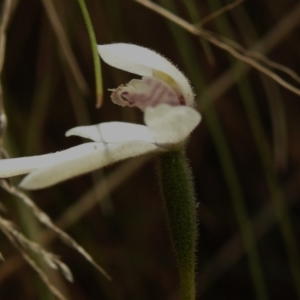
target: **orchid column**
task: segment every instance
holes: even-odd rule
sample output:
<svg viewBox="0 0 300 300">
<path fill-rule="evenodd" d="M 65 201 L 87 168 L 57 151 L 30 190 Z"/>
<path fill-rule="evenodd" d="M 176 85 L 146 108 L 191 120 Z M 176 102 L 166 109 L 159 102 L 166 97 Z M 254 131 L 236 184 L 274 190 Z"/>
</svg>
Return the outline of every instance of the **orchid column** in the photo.
<svg viewBox="0 0 300 300">
<path fill-rule="evenodd" d="M 187 79 L 177 68 L 166 59 L 151 50 L 134 45 L 122 44 L 98 46 L 100 55 L 105 62 L 117 68 L 143 76 L 141 80 L 133 79 L 125 86 L 121 86 L 113 90 L 111 97 L 113 102 L 122 106 L 135 106 L 145 111 L 145 123 L 155 129 L 153 136 L 156 144 L 169 151 L 160 155 L 158 171 L 161 185 L 161 190 L 165 203 L 172 243 L 174 248 L 178 264 L 180 284 L 181 300 L 190 300 L 195 299 L 195 274 L 197 227 L 196 206 L 190 169 L 187 163 L 184 150 L 186 140 L 192 127 L 196 126 L 200 120 L 200 116 L 192 107 L 194 100 L 193 92 Z M 162 107 L 161 112 L 153 111 L 153 107 Z M 151 110 L 153 115 L 148 119 Z M 165 116 L 169 116 L 167 122 Z"/>
<path fill-rule="evenodd" d="M 145 125 L 141 125 L 122 122 L 110 122 L 73 128 L 66 133 L 67 136 L 76 135 L 92 141 L 59 152 L 37 156 L 5 159 L 0 160 L 0 179 L 29 173 L 21 183 L 21 188 L 32 189 L 38 189 L 47 187 L 71 178 L 100 168 L 115 162 L 128 158 L 146 154 L 160 154 L 159 161 L 159 175 L 163 197 L 165 201 L 170 228 L 171 237 L 178 263 L 181 295 L 181 300 L 195 300 L 195 258 L 197 231 L 196 210 L 191 174 L 185 158 L 184 148 L 188 137 L 201 120 L 200 114 L 193 108 L 194 100 L 193 92 L 188 80 L 175 66 L 162 56 L 151 50 L 139 46 L 127 44 L 111 44 L 98 46 L 99 54 L 105 62 L 114 67 L 142 76 L 142 79 L 133 79 L 127 84 L 112 90 L 111 100 L 118 105 L 136 107 L 143 111 Z"/>
</svg>

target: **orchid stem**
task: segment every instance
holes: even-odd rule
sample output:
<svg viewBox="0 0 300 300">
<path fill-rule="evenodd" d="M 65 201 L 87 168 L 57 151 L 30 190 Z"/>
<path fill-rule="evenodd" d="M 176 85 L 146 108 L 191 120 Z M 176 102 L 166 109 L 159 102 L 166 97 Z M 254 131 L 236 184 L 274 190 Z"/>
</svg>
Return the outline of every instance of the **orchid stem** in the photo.
<svg viewBox="0 0 300 300">
<path fill-rule="evenodd" d="M 195 267 L 196 261 L 195 254 L 196 250 L 197 228 L 196 206 L 194 193 L 194 189 L 192 181 L 192 175 L 187 162 L 184 151 L 171 151 L 160 156 L 159 163 L 159 174 L 162 192 L 168 217 L 171 238 L 177 260 L 179 272 L 180 290 L 181 300 L 195 300 L 196 295 L 195 288 Z"/>
</svg>

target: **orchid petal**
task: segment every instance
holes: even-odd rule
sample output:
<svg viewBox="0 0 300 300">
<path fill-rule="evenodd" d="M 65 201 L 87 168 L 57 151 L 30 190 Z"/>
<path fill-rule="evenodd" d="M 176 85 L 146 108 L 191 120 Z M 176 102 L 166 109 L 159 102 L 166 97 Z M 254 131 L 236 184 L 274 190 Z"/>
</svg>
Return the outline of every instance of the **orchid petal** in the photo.
<svg viewBox="0 0 300 300">
<path fill-rule="evenodd" d="M 164 104 L 161 104 L 155 107 L 150 107 L 146 108 L 144 118 L 145 123 L 148 127 L 152 134 L 155 141 L 158 145 L 167 145 L 178 144 L 186 139 L 197 125 L 200 123 L 201 117 L 199 113 L 194 109 L 190 107 L 186 106 L 172 106 Z"/>
<path fill-rule="evenodd" d="M 147 127 L 143 125 L 134 124 L 123 122 L 109 122 L 105 123 L 101 123 L 96 125 L 88 126 L 81 126 L 73 128 L 66 132 L 66 136 L 70 136 L 74 135 L 90 139 L 96 142 L 101 142 L 112 143 L 130 141 L 139 140 L 141 141 L 154 142 L 153 138 L 151 133 Z"/>
<path fill-rule="evenodd" d="M 188 79 L 168 60 L 154 51 L 137 45 L 121 43 L 115 43 L 117 44 L 98 45 L 98 51 L 102 59 L 108 64 L 116 68 L 135 74 L 142 76 L 153 76 L 161 78 L 159 79 L 173 80 L 179 87 L 183 95 L 187 105 L 193 105 L 194 101 L 194 95 Z"/>
<path fill-rule="evenodd" d="M 85 143 L 71 148 L 53 153 L 42 155 L 26 157 L 18 158 L 12 158 L 0 160 L 0 178 L 5 178 L 18 175 L 25 174 L 29 173 L 38 169 L 48 168 L 62 163 L 66 161 L 71 161 L 81 156 L 82 151 L 87 147 Z M 102 149 L 106 149 L 106 145 L 97 144 L 98 148 L 102 146 Z"/>
<path fill-rule="evenodd" d="M 73 157 L 77 155 L 78 150 L 79 146 L 66 150 L 57 152 L 43 155 L 32 156 L 28 157 L 14 158 L 0 159 L 0 178 L 5 178 L 29 173 L 35 170 L 42 168 L 46 168 L 56 164 L 58 164 Z"/>
<path fill-rule="evenodd" d="M 151 143 L 143 141 L 129 141 L 120 143 L 113 144 L 87 143 L 77 146 L 78 150 L 78 154 L 67 160 L 47 168 L 37 170 L 25 177 L 21 183 L 21 187 L 28 189 L 38 189 L 50 186 L 65 180 L 85 173 L 90 172 L 118 161 L 128 158 L 144 154 L 164 151 L 164 150 Z M 65 153 L 72 152 L 73 148 L 64 151 Z"/>
</svg>

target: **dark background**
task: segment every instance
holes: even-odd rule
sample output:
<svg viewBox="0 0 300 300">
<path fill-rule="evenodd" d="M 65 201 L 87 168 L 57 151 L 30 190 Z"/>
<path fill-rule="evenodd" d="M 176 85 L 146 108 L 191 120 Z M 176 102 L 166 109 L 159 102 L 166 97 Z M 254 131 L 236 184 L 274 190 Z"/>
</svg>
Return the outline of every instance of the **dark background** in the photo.
<svg viewBox="0 0 300 300">
<path fill-rule="evenodd" d="M 248 236 L 241 237 L 239 221 L 245 212 L 254 232 L 269 299 L 297 299 L 295 282 L 300 280 L 290 269 L 299 262 L 300 130 L 300 100 L 298 96 L 277 85 L 274 81 L 252 69 L 242 73 L 245 65 L 224 52 L 137 3 L 129 0 L 86 0 L 98 43 L 124 42 L 137 44 L 154 49 L 172 60 L 189 78 L 195 90 L 198 109 L 202 112 L 203 120 L 190 139 L 187 151 L 193 173 L 198 203 L 199 226 L 197 287 L 199 299 L 257 299 L 247 256 L 243 242 Z M 45 269 L 52 281 L 70 300 L 101 299 L 178 299 L 176 264 L 169 241 L 163 204 L 159 192 L 154 157 L 146 160 L 139 158 L 120 163 L 93 174 L 79 177 L 47 189 L 30 193 L 35 202 L 63 229 L 76 239 L 113 278 L 112 283 L 108 281 L 75 251 L 54 237 L 44 247 L 57 254 L 70 268 L 74 276 L 74 283 L 70 284 L 58 273 Z M 102 64 L 104 95 L 102 108 L 95 109 L 95 83 L 92 54 L 85 24 L 77 1 L 62 0 L 13 0 L 13 10 L 9 20 L 5 60 L 2 76 L 4 100 L 8 123 L 4 146 L 12 157 L 41 154 L 60 150 L 82 143 L 77 137 L 64 138 L 64 132 L 75 126 L 115 120 L 142 123 L 142 113 L 136 109 L 121 108 L 111 103 L 107 89 L 127 82 L 135 76 Z M 259 52 L 299 73 L 300 38 L 299 34 L 300 8 L 298 1 L 245 0 L 241 5 L 206 24 L 205 28 L 231 39 L 248 48 L 260 44 Z M 0 299 L 53 299 L 47 289 L 2 233 L 0 251 L 7 261 L 0 265 Z M 5 217 L 13 221 L 29 238 L 41 242 L 47 233 L 22 203 L 4 191 L 0 191 L 1 202 L 8 208 Z M 159 4 L 194 24 L 230 2 L 223 0 L 156 0 Z M 66 49 L 49 18 L 46 2 L 53 3 L 75 63 L 82 80 L 77 81 L 67 58 Z M 296 86 L 297 82 L 279 71 L 278 74 Z M 92 192 L 100 179 L 102 193 Z M 107 188 L 116 180 L 121 180 L 118 185 L 107 192 Z"/>
</svg>

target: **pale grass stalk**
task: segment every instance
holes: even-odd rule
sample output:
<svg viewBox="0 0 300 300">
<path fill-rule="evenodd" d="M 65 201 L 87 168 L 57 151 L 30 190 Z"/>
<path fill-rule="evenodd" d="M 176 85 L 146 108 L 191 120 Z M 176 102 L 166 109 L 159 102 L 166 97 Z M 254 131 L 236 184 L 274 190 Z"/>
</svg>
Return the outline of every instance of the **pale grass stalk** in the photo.
<svg viewBox="0 0 300 300">
<path fill-rule="evenodd" d="M 278 23 L 274 25 L 266 35 L 260 40 L 254 44 L 251 48 L 252 51 L 258 51 L 263 54 L 263 53 L 267 53 L 273 49 L 277 46 L 299 25 L 300 21 L 300 4 L 289 11 Z M 203 109 L 212 102 L 221 97 L 232 85 L 236 83 L 236 76 L 242 76 L 251 69 L 248 65 L 242 65 L 239 61 L 232 70 L 231 68 L 223 73 L 220 77 L 215 80 L 205 91 L 201 93 L 199 97 L 202 104 Z M 208 97 L 209 101 L 205 101 Z"/>
<path fill-rule="evenodd" d="M 185 29 L 190 33 L 205 39 L 214 45 L 223 50 L 227 52 L 237 59 L 247 64 L 262 73 L 269 77 L 283 87 L 297 95 L 300 96 L 300 90 L 286 81 L 276 74 L 270 70 L 263 66 L 258 62 L 244 54 L 240 53 L 235 49 L 231 46 L 223 42 L 217 38 L 210 32 L 204 29 L 200 29 L 181 18 L 173 14 L 167 10 L 152 2 L 147 0 L 134 0 L 137 2 L 154 11 L 177 24 Z"/>
<path fill-rule="evenodd" d="M 227 5 L 226 5 L 218 10 L 209 15 L 203 19 L 198 23 L 194 25 L 197 26 L 202 27 L 205 25 L 209 22 L 213 20 L 223 14 L 231 10 L 232 10 L 243 3 L 245 1 L 243 0 L 236 0 L 236 1 Z"/>
<path fill-rule="evenodd" d="M 33 201 L 27 196 L 25 194 L 14 187 L 5 182 L 1 186 L 10 193 L 18 198 L 23 201 L 23 203 L 29 207 L 34 215 L 41 223 L 55 232 L 61 240 L 69 246 L 73 248 L 78 252 L 88 261 L 110 281 L 111 277 L 105 272 L 103 268 L 98 265 L 93 259 L 75 240 L 64 231 L 59 228 L 53 223 L 51 219 L 46 213 L 39 209 Z"/>
<path fill-rule="evenodd" d="M 50 0 L 41 0 L 44 6 L 49 19 L 54 31 L 61 46 L 62 51 L 76 82 L 78 85 L 81 91 L 85 94 L 89 92 L 88 86 L 79 67 L 74 54 L 71 48 L 66 34 L 60 21 L 56 10 L 52 1 Z"/>
<path fill-rule="evenodd" d="M 66 299 L 57 288 L 53 286 L 45 272 L 37 265 L 33 259 L 29 256 L 25 250 L 29 250 L 34 252 L 36 254 L 40 255 L 48 266 L 55 269 L 60 269 L 65 277 L 72 282 L 72 275 L 66 265 L 59 261 L 57 257 L 41 248 L 40 245 L 28 240 L 23 234 L 19 232 L 11 222 L 4 219 L 0 216 L 0 224 L 1 230 L 11 242 L 14 246 L 20 253 L 27 263 L 34 269 L 50 291 L 54 295 L 61 300 L 66 300 Z"/>
<path fill-rule="evenodd" d="M 95 188 L 91 189 L 84 195 L 73 205 L 65 211 L 62 214 L 55 222 L 56 226 L 66 230 L 82 218 L 93 208 L 97 205 L 98 201 L 102 201 L 106 196 L 106 195 L 114 190 L 126 180 L 131 175 L 149 161 L 149 157 L 143 157 L 131 161 L 125 162 L 107 177 L 107 183 L 100 180 L 95 184 Z M 23 265 L 24 261 L 18 256 L 12 256 L 7 259 L 6 264 L 1 266 L 0 271 L 0 281 L 11 276 Z M 39 238 L 41 245 L 49 245 L 56 237 L 53 231 L 48 230 L 43 232 Z"/>
</svg>

